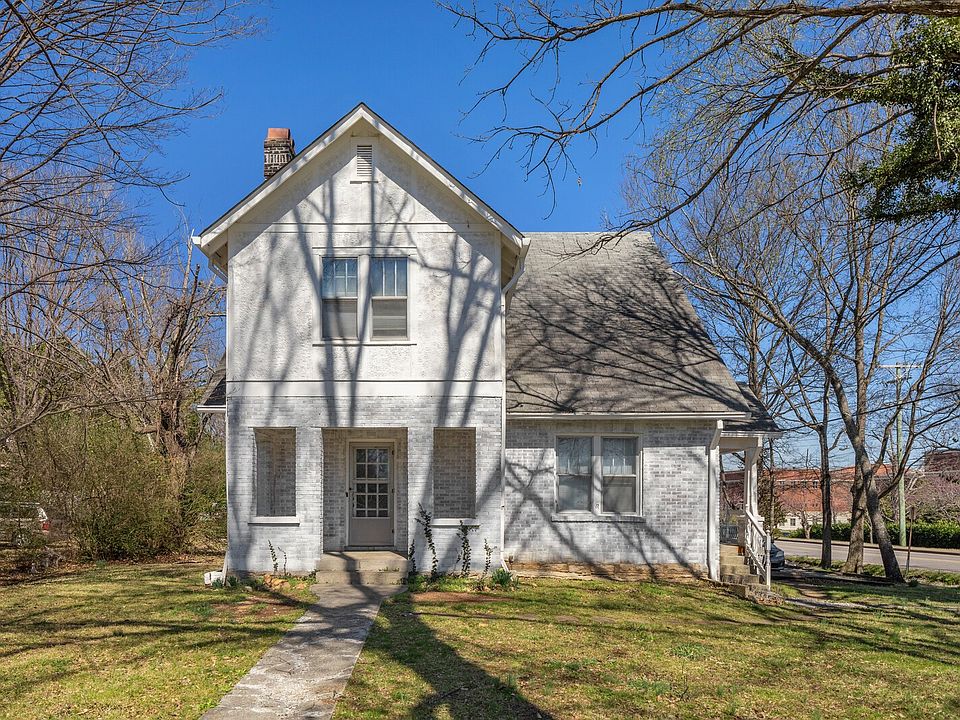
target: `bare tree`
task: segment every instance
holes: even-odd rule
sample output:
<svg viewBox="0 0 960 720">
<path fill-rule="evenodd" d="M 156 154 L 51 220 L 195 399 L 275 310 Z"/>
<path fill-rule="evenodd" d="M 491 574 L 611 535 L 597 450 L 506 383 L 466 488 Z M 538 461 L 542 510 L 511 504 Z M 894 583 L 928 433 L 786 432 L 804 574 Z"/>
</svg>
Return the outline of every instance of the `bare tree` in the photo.
<svg viewBox="0 0 960 720">
<path fill-rule="evenodd" d="M 767 165 L 757 164 L 750 177 L 732 176 L 718 192 L 707 193 L 658 226 L 659 234 L 698 295 L 712 294 L 724 301 L 747 304 L 783 335 L 821 375 L 855 457 L 858 481 L 888 577 L 902 580 L 880 507 L 881 491 L 874 476 L 883 464 L 896 414 L 901 408 L 907 416 L 904 452 L 908 456 L 917 440 L 949 420 L 955 406 L 945 399 L 944 382 L 955 376 L 957 357 L 949 351 L 960 329 L 960 289 L 957 284 L 960 247 L 950 223 L 883 224 L 864 218 L 859 211 L 860 198 L 842 182 L 861 156 L 842 151 L 821 178 L 819 194 L 808 203 L 809 182 L 791 186 L 789 178 L 809 178 L 809 170 L 793 168 L 801 160 L 773 157 Z M 670 145 L 645 174 L 635 176 L 638 192 L 673 194 L 685 171 Z M 886 378 L 880 364 L 892 357 L 907 359 L 918 367 L 898 403 L 884 400 Z M 810 138 L 811 158 L 823 147 L 837 147 L 833 132 L 862 134 L 851 116 L 838 115 L 833 130 L 815 129 Z M 778 232 L 753 233 L 756 222 L 778 228 Z"/>
<path fill-rule="evenodd" d="M 497 100 L 503 104 L 503 120 L 478 138 L 493 145 L 495 157 L 506 149 L 522 151 L 528 173 L 542 173 L 550 187 L 558 176 L 576 170 L 573 149 L 579 142 L 597 143 L 606 131 L 622 134 L 642 125 L 647 115 L 673 118 L 701 129 L 688 151 L 700 158 L 695 178 L 660 206 L 636 208 L 628 221 L 632 229 L 651 226 L 700 196 L 744 160 L 783 144 L 806 119 L 814 122 L 839 104 L 854 105 L 867 100 L 856 92 L 904 71 L 895 40 L 914 25 L 929 18 L 960 18 L 960 4 L 951 0 L 856 0 L 818 3 L 722 1 L 678 2 L 653 0 L 628 6 L 620 0 L 571 3 L 531 0 L 489 4 L 441 1 L 440 5 L 455 16 L 480 43 L 477 64 L 501 52 L 511 70 L 480 94 L 476 104 Z M 906 127 L 905 108 L 882 117 L 883 125 Z M 934 132 L 946 129 L 934 121 Z"/>
</svg>

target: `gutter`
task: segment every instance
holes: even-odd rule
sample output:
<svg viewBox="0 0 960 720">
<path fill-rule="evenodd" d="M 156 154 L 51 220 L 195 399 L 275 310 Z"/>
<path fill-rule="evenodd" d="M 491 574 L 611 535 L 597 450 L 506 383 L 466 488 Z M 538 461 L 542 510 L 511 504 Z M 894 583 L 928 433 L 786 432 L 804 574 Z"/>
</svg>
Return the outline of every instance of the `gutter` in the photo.
<svg viewBox="0 0 960 720">
<path fill-rule="evenodd" d="M 505 557 L 505 525 L 506 513 L 505 508 L 507 464 L 506 455 L 506 422 L 507 418 L 506 403 L 507 394 L 506 325 L 506 315 L 509 299 L 519 280 L 524 273 L 525 258 L 529 250 L 530 242 L 528 238 L 522 238 L 522 244 L 517 266 L 513 276 L 501 292 L 500 323 L 502 346 L 502 365 L 501 426 L 501 477 L 500 538 L 499 542 L 500 554 L 500 566 L 509 573 Z"/>
<path fill-rule="evenodd" d="M 228 280 L 227 276 L 213 261 L 211 257 L 207 256 L 207 267 L 213 274 L 226 283 Z M 195 236 L 191 235 L 190 239 L 193 244 L 202 250 L 202 236 Z"/>
<path fill-rule="evenodd" d="M 581 413 L 573 412 L 536 413 L 514 412 L 509 414 L 512 419 L 543 420 L 611 420 L 634 419 L 669 420 L 705 420 L 716 421 L 749 419 L 748 415 L 742 413 L 730 412 L 700 413 L 694 412 L 685 413 L 681 412 L 664 413 L 648 412 L 595 413 L 585 412 Z"/>
</svg>

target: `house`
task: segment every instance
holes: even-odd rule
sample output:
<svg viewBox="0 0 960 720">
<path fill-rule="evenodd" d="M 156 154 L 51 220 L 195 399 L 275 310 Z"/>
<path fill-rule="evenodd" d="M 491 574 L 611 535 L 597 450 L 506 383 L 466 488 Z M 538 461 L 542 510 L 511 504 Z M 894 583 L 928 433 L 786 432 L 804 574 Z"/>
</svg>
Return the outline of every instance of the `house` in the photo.
<svg viewBox="0 0 960 720">
<path fill-rule="evenodd" d="M 420 568 L 430 566 L 422 510 L 428 514 L 441 569 L 451 569 L 458 557 L 460 524 L 470 528 L 473 568 L 483 567 L 487 545 L 494 564 L 585 562 L 669 566 L 717 577 L 719 570 L 719 453 L 738 450 L 754 460 L 765 436 L 778 429 L 743 393 L 728 372 L 667 263 L 648 235 L 634 234 L 595 252 L 598 233 L 526 233 L 520 231 L 376 113 L 361 103 L 296 155 L 289 131 L 271 129 L 264 144 L 264 182 L 194 239 L 227 286 L 226 360 L 199 409 L 226 414 L 228 511 L 228 567 L 237 572 L 270 569 L 272 548 L 284 554 L 289 571 L 310 572 L 322 556 L 349 548 L 384 548 L 415 557 Z"/>
</svg>

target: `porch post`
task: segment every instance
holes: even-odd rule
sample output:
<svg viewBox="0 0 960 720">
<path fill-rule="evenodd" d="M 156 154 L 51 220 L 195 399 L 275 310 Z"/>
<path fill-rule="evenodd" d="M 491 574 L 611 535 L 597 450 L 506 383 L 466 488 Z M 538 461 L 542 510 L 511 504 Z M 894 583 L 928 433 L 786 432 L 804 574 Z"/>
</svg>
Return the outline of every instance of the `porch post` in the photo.
<svg viewBox="0 0 960 720">
<path fill-rule="evenodd" d="M 758 508 L 758 489 L 757 466 L 759 448 L 749 448 L 745 450 L 745 461 L 744 505 L 747 510 L 755 517 L 759 515 Z M 748 477 L 750 482 L 745 482 Z"/>
</svg>

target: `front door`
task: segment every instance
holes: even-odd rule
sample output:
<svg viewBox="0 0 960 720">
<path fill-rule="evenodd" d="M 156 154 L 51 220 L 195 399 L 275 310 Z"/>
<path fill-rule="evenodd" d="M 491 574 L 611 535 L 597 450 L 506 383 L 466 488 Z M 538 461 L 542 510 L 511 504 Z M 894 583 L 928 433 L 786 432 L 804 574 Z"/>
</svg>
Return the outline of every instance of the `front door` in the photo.
<svg viewBox="0 0 960 720">
<path fill-rule="evenodd" d="M 351 445 L 350 462 L 350 490 L 349 545 L 390 547 L 394 546 L 393 535 L 393 482 L 392 449 L 386 445 Z"/>
</svg>

